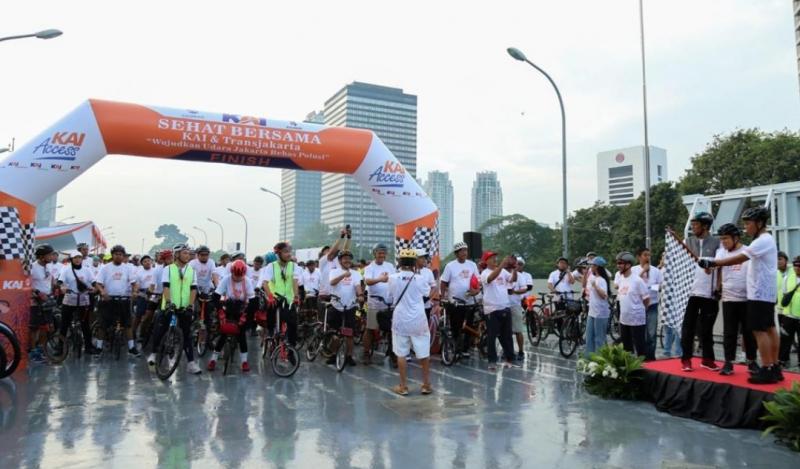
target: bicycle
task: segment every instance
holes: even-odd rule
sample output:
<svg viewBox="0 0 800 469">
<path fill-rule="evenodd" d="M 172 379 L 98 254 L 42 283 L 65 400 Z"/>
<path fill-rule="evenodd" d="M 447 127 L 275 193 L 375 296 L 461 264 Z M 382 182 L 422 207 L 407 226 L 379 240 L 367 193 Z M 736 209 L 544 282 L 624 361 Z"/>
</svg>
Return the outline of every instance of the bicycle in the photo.
<svg viewBox="0 0 800 469">
<path fill-rule="evenodd" d="M 465 300 L 458 298 L 452 298 L 456 305 L 467 307 L 469 317 L 465 317 L 464 323 L 462 329 L 462 338 L 465 350 L 469 350 L 473 348 L 477 348 L 480 358 L 484 359 L 488 358 L 488 334 L 485 315 L 483 313 L 482 305 L 479 303 L 468 305 Z"/>
<path fill-rule="evenodd" d="M 167 309 L 161 312 L 165 315 L 164 319 L 169 321 L 169 325 L 160 342 L 157 346 L 156 363 L 155 367 L 157 375 L 162 381 L 169 379 L 177 368 L 180 362 L 183 351 L 183 334 L 178 325 L 178 315 L 184 310 L 178 310 L 171 304 Z"/>
<path fill-rule="evenodd" d="M 370 359 L 375 351 L 384 354 L 384 359 L 388 358 L 392 368 L 397 368 L 397 358 L 393 351 L 392 344 L 392 336 L 391 327 L 394 307 L 392 303 L 386 301 L 383 297 L 376 295 L 369 296 L 375 299 L 387 306 L 387 310 L 376 313 L 379 329 L 376 334 L 372 343 L 372 350 L 368 351 Z"/>
<path fill-rule="evenodd" d="M 281 320 L 281 311 L 285 309 L 289 309 L 285 298 L 277 294 L 278 303 L 276 309 L 276 324 L 272 335 L 264 334 L 262 340 L 262 357 L 265 358 L 269 357 L 273 372 L 280 377 L 290 377 L 299 369 L 299 355 L 296 349 L 287 342 L 287 323 Z"/>
<path fill-rule="evenodd" d="M 202 293 L 198 295 L 199 309 L 198 316 L 192 324 L 190 333 L 193 341 L 193 345 L 199 357 L 203 357 L 206 353 L 210 344 L 208 331 L 206 327 L 205 317 L 206 313 L 206 306 L 211 300 L 211 296 L 208 294 Z"/>
<path fill-rule="evenodd" d="M 327 329 L 327 320 L 328 310 L 326 307 L 325 316 L 326 321 L 322 336 L 321 345 L 323 349 L 329 357 L 335 355 L 335 366 L 338 372 L 342 372 L 346 366 L 347 350 L 346 341 L 347 337 L 352 337 L 353 333 L 353 329 L 345 327 L 345 322 L 344 311 L 340 312 L 342 316 L 340 327 Z M 336 300 L 340 303 L 340 297 L 331 294 L 331 298 Z M 348 309 L 345 307 L 345 311 Z"/>
<path fill-rule="evenodd" d="M 621 332 L 620 313 L 619 302 L 616 297 L 616 295 L 612 295 L 608 298 L 611 308 L 611 312 L 609 320 L 607 332 L 614 344 L 621 343 Z"/>
<path fill-rule="evenodd" d="M 223 375 L 226 375 L 233 360 L 235 355 L 235 351 L 238 350 L 238 336 L 240 332 L 240 327 L 243 327 L 241 315 L 239 321 L 231 321 L 227 320 L 226 309 L 222 308 L 219 312 L 219 334 L 224 340 L 223 350 L 221 357 L 223 364 Z"/>
<path fill-rule="evenodd" d="M 0 349 L 4 350 L 5 362 L 4 367 L 0 367 L 0 379 L 10 376 L 17 368 L 22 357 L 19 339 L 11 327 L 0 320 Z"/>
<path fill-rule="evenodd" d="M 459 355 L 456 351 L 455 343 L 451 329 L 448 321 L 447 308 L 450 304 L 449 302 L 445 302 L 440 306 L 441 318 L 438 322 L 437 328 L 439 336 L 441 363 L 446 366 L 451 366 L 458 361 Z M 432 314 L 432 318 L 436 315 Z"/>
<path fill-rule="evenodd" d="M 540 344 L 542 337 L 541 332 L 544 326 L 544 320 L 542 311 L 542 307 L 536 304 L 538 297 L 535 295 L 531 295 L 525 299 L 526 310 L 525 313 L 525 319 L 526 329 L 529 341 L 533 346 L 537 346 Z"/>
<path fill-rule="evenodd" d="M 48 358 L 51 363 L 58 364 L 62 363 L 68 356 L 71 348 L 74 349 L 77 358 L 81 359 L 84 343 L 84 336 L 81 324 L 81 319 L 77 310 L 68 328 L 65 336 L 57 331 L 52 338 L 48 340 L 48 345 L 45 349 Z"/>
<path fill-rule="evenodd" d="M 584 343 L 582 331 L 585 331 L 585 322 L 583 311 L 568 311 L 563 323 L 561 336 L 559 338 L 559 350 L 561 355 L 566 358 L 570 358 L 575 352 L 578 346 Z"/>
<path fill-rule="evenodd" d="M 148 317 L 147 313 L 139 325 L 139 334 L 138 334 L 141 350 L 144 350 L 148 345 L 152 335 L 155 311 L 157 309 L 157 305 L 160 304 L 162 295 L 157 293 L 151 293 L 147 295 L 148 303 L 148 309 L 152 307 L 152 311 Z"/>
</svg>

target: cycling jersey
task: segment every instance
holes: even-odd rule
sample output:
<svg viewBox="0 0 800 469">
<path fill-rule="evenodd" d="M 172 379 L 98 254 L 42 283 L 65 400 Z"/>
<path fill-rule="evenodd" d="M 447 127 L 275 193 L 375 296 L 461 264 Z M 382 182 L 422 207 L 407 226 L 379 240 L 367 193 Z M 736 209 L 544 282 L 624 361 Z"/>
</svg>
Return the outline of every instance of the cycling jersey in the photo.
<svg viewBox="0 0 800 469">
<path fill-rule="evenodd" d="M 316 269 L 312 273 L 308 269 L 304 269 L 302 276 L 302 284 L 305 288 L 306 296 L 313 297 L 319 292 L 320 288 L 320 271 Z"/>
<path fill-rule="evenodd" d="M 41 265 L 38 261 L 31 266 L 30 276 L 31 284 L 34 291 L 37 291 L 46 295 L 51 295 L 52 291 L 53 279 L 47 266 L 48 265 Z"/>
<path fill-rule="evenodd" d="M 336 309 L 341 311 L 347 309 L 355 307 L 356 303 L 356 288 L 361 284 L 362 278 L 360 273 L 354 269 L 349 269 L 350 277 L 345 277 L 335 286 L 331 285 L 332 280 L 342 275 L 346 271 L 341 268 L 336 268 L 331 270 L 327 282 L 331 289 L 330 294 L 339 298 L 331 303 Z"/>
<path fill-rule="evenodd" d="M 244 279 L 239 281 L 234 281 L 233 276 L 226 276 L 221 281 L 215 292 L 218 295 L 229 300 L 243 301 L 247 301 L 255 297 L 255 291 L 254 284 L 251 279 L 244 277 Z"/>
<path fill-rule="evenodd" d="M 197 281 L 198 288 L 201 292 L 206 293 L 213 290 L 212 274 L 216 271 L 216 267 L 215 262 L 211 259 L 209 259 L 204 263 L 198 259 L 194 259 L 188 263 L 193 270 Z"/>
<path fill-rule="evenodd" d="M 108 296 L 129 297 L 132 285 L 136 283 L 136 276 L 134 271 L 130 268 L 128 264 L 121 264 L 117 265 L 113 263 L 109 263 L 102 266 L 95 281 L 104 287 L 105 292 Z"/>
</svg>

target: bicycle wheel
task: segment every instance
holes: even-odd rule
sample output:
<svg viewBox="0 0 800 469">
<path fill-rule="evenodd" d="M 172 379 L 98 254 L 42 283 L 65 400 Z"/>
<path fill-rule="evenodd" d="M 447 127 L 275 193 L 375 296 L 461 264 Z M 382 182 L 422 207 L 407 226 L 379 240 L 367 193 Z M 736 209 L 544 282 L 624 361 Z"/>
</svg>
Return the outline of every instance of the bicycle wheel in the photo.
<svg viewBox="0 0 800 469">
<path fill-rule="evenodd" d="M 75 351 L 76 358 L 80 359 L 82 355 L 84 344 L 84 338 L 82 330 L 78 327 L 73 327 L 69 334 L 71 348 Z"/>
<path fill-rule="evenodd" d="M 338 372 L 342 372 L 346 366 L 346 351 L 347 347 L 343 337 L 337 336 L 338 347 L 336 353 L 336 368 Z"/>
<path fill-rule="evenodd" d="M 12 374 L 18 366 L 22 356 L 20 344 L 18 338 L 11 328 L 7 324 L 0 322 L 0 347 L 5 351 L 6 361 L 4 368 L 0 368 L 0 379 L 4 378 Z"/>
<path fill-rule="evenodd" d="M 6 355 L 5 350 L 4 348 L 0 347 L 0 370 L 5 370 L 7 363 Z"/>
<path fill-rule="evenodd" d="M 579 339 L 578 337 L 579 331 L 579 327 L 574 316 L 570 316 L 564 319 L 564 323 L 562 329 L 562 334 L 559 339 L 559 350 L 561 355 L 566 358 L 570 358 L 574 353 L 577 347 Z"/>
<path fill-rule="evenodd" d="M 540 319 L 540 341 L 547 339 L 552 330 L 553 326 L 553 321 L 551 316 L 549 312 L 549 309 L 545 311 L 540 309 L 537 313 L 537 315 Z"/>
<path fill-rule="evenodd" d="M 272 370 L 277 376 L 286 378 L 292 376 L 298 370 L 300 362 L 298 353 L 295 349 L 284 342 L 282 340 L 272 353 L 271 360 Z"/>
<path fill-rule="evenodd" d="M 480 337 L 478 343 L 478 348 L 479 354 L 482 359 L 488 359 L 488 339 L 487 334 L 486 327 L 482 322 L 480 326 L 479 325 Z"/>
<path fill-rule="evenodd" d="M 619 321 L 619 314 L 617 308 L 613 311 L 609 321 L 609 328 L 608 332 L 614 343 L 619 343 L 621 340 L 621 325 Z"/>
<path fill-rule="evenodd" d="M 326 331 L 322 338 L 321 343 L 320 355 L 324 358 L 327 359 L 333 356 L 336 352 L 334 345 L 335 333 L 329 330 L 330 331 Z"/>
<path fill-rule="evenodd" d="M 58 332 L 49 334 L 44 347 L 45 354 L 50 362 L 54 364 L 60 364 L 66 359 L 69 351 L 69 346 L 65 337 Z"/>
<path fill-rule="evenodd" d="M 232 362 L 232 358 L 233 352 L 232 342 L 230 338 L 226 338 L 223 350 L 223 375 L 227 375 L 227 373 Z"/>
<path fill-rule="evenodd" d="M 362 344 L 365 327 L 365 314 L 366 313 L 362 312 L 360 317 L 356 319 L 356 324 L 353 332 L 354 336 L 353 337 L 353 341 L 356 346 Z"/>
<path fill-rule="evenodd" d="M 199 357 L 202 357 L 206 354 L 208 346 L 207 335 L 206 330 L 203 324 L 194 323 L 193 326 L 192 336 L 195 349 Z"/>
<path fill-rule="evenodd" d="M 321 344 L 321 340 L 320 331 L 315 329 L 311 336 L 308 340 L 305 353 L 307 360 L 310 362 L 314 361 L 320 351 Z"/>
<path fill-rule="evenodd" d="M 442 331 L 443 333 L 441 340 L 441 363 L 446 366 L 451 366 L 455 361 L 455 357 L 456 355 L 454 341 L 449 335 L 448 331 Z"/>
<path fill-rule="evenodd" d="M 542 337 L 542 328 L 541 317 L 536 310 L 533 310 L 526 313 L 526 325 L 527 333 L 529 340 L 532 345 L 537 346 L 540 344 Z"/>
<path fill-rule="evenodd" d="M 174 327 L 170 327 L 159 344 L 156 363 L 156 368 L 157 376 L 162 380 L 167 380 L 174 373 L 180 362 L 183 346 L 183 338 L 181 333 Z"/>
<path fill-rule="evenodd" d="M 112 342 L 112 352 L 115 360 L 120 360 L 121 356 L 122 346 L 124 340 L 122 336 L 122 330 L 115 330 L 112 336 L 113 337 Z"/>
</svg>

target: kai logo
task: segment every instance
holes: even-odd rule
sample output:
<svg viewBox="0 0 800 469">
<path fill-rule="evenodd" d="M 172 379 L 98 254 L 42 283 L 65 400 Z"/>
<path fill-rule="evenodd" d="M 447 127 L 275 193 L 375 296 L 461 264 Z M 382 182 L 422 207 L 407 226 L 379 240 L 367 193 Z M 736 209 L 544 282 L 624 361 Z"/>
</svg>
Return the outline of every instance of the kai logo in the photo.
<svg viewBox="0 0 800 469">
<path fill-rule="evenodd" d="M 261 118 L 249 116 L 241 116 L 230 114 L 223 114 L 222 121 L 226 122 L 245 125 L 256 125 L 264 127 L 268 126 L 267 125 L 267 121 L 265 118 Z"/>
<path fill-rule="evenodd" d="M 35 158 L 38 160 L 61 160 L 70 161 L 75 160 L 85 140 L 85 133 L 69 132 L 55 132 L 52 137 L 47 138 L 34 148 L 33 154 L 41 154 L 41 157 Z"/>
<path fill-rule="evenodd" d="M 5 290 L 19 290 L 23 288 L 23 281 L 19 280 L 4 280 L 2 284 L 2 289 Z"/>
<path fill-rule="evenodd" d="M 404 186 L 404 181 L 406 173 L 404 167 L 399 162 L 391 161 L 386 161 L 383 165 L 378 167 L 369 176 L 369 180 L 372 184 L 373 187 L 396 187 L 400 188 Z"/>
</svg>

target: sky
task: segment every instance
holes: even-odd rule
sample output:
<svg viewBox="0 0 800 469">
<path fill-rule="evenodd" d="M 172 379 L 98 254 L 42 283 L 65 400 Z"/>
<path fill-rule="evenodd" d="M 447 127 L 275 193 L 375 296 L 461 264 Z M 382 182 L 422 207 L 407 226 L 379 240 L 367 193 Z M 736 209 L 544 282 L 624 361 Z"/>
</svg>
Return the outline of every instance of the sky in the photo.
<svg viewBox="0 0 800 469">
<path fill-rule="evenodd" d="M 0 93 L 0 147 L 14 138 L 19 147 L 88 98 L 260 116 L 283 120 L 301 120 L 343 86 L 353 80 L 397 87 L 418 96 L 418 176 L 433 170 L 449 171 L 454 186 L 456 238 L 470 227 L 470 190 L 477 170 L 497 170 L 504 192 L 504 213 L 519 213 L 548 224 L 561 220 L 561 145 L 560 112 L 554 91 L 545 78 L 526 64 L 512 60 L 504 50 L 514 45 L 552 76 L 561 90 L 566 108 L 569 211 L 589 206 L 597 199 L 595 156 L 600 151 L 644 144 L 638 1 L 531 0 L 515 2 L 427 1 L 382 2 L 368 1 L 141 1 L 54 1 L 2 2 L 0 37 L 57 27 L 65 34 L 53 40 L 27 39 L 0 43 L 3 83 Z M 650 143 L 668 150 L 669 179 L 677 180 L 714 135 L 748 127 L 797 130 L 800 125 L 798 76 L 791 0 L 645 0 L 645 24 Z M 260 186 L 280 190 L 280 170 L 109 156 L 60 191 L 57 219 L 93 220 L 101 226 L 113 226 L 114 240 L 135 251 L 154 244 L 157 225 L 173 222 L 201 243 L 206 240 L 194 225 L 206 231 L 211 248 L 219 248 L 220 232 L 207 218 L 219 220 L 225 227 L 225 242 L 244 239 L 244 222 L 227 207 L 246 213 L 249 223 L 249 255 L 266 252 L 279 237 L 279 200 L 258 190 Z"/>
</svg>

